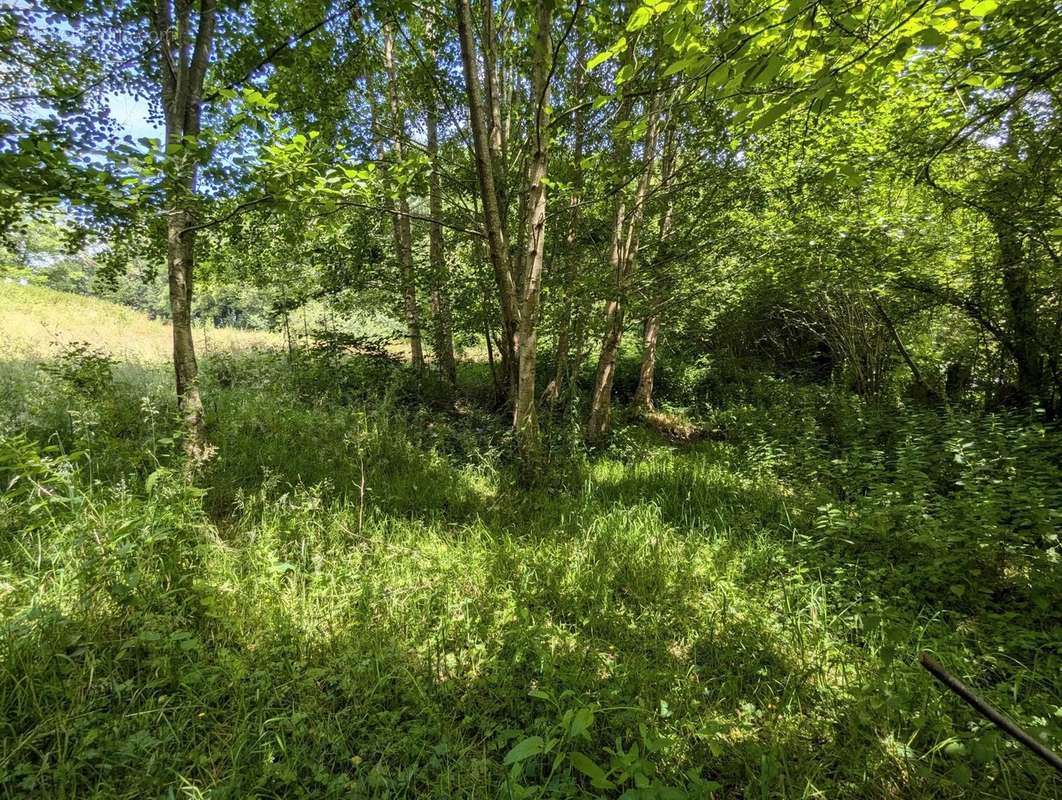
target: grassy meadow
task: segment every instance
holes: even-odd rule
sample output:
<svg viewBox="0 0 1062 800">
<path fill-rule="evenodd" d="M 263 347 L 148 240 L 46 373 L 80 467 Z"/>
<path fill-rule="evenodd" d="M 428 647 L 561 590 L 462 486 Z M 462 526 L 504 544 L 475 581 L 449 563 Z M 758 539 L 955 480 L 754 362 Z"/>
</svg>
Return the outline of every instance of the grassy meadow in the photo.
<svg viewBox="0 0 1062 800">
<path fill-rule="evenodd" d="M 626 420 L 605 448 L 587 452 L 569 415 L 559 412 L 546 422 L 549 468 L 534 489 L 516 488 L 506 419 L 483 403 L 490 381 L 482 364 L 462 363 L 457 398 L 388 359 L 287 357 L 267 335 L 210 330 L 202 368 L 210 438 L 219 450 L 197 488 L 181 481 L 164 325 L 100 301 L 0 285 L 0 621 L 0 798 L 579 798 L 1057 798 L 1061 779 L 932 681 L 916 662 L 925 649 L 1055 749 L 1062 749 L 1061 448 L 1057 431 L 1019 416 L 871 408 L 844 394 L 764 378 L 730 403 L 669 410 L 685 435 Z M 117 360 L 54 346 L 51 342 L 88 342 Z"/>
<path fill-rule="evenodd" d="M 0 358 L 38 360 L 52 355 L 57 348 L 76 342 L 86 342 L 123 362 L 150 364 L 168 364 L 172 358 L 172 332 L 168 323 L 151 319 L 132 309 L 98 298 L 57 291 L 48 287 L 0 282 Z M 280 346 L 282 339 L 268 332 L 196 326 L 196 346 L 208 354 L 212 348 L 227 352 L 256 347 Z"/>
</svg>

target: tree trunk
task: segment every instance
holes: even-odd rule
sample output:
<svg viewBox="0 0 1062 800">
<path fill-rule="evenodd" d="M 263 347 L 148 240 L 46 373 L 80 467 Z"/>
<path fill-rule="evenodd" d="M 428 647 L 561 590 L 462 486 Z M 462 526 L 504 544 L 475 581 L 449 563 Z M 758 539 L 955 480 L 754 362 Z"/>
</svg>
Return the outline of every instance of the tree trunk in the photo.
<svg viewBox="0 0 1062 800">
<path fill-rule="evenodd" d="M 490 370 L 494 395 L 494 403 L 499 406 L 504 400 L 504 390 L 498 375 L 494 353 L 494 348 L 493 344 L 494 336 L 491 319 L 491 307 L 488 301 L 488 296 L 485 288 L 482 288 L 481 298 L 482 302 L 484 332 L 487 352 L 488 364 Z"/>
<path fill-rule="evenodd" d="M 910 371 L 914 381 L 924 399 L 930 402 L 940 402 L 941 398 L 937 392 L 926 383 L 920 371 L 903 342 L 892 319 L 876 295 L 872 293 L 870 297 L 872 302 L 879 314 L 898 352 Z"/>
<path fill-rule="evenodd" d="M 514 278 L 513 260 L 510 256 L 498 183 L 498 141 L 500 137 L 498 93 L 493 87 L 496 77 L 494 73 L 492 7 L 486 4 L 484 25 L 489 106 L 485 106 L 479 83 L 469 0 L 456 0 L 459 35 L 473 141 L 488 246 L 497 284 L 505 332 L 503 354 L 508 350 L 510 373 L 510 396 L 513 402 L 513 424 L 522 455 L 527 459 L 537 448 L 537 421 L 535 411 L 535 372 L 537 352 L 537 320 L 544 260 L 548 130 L 545 110 L 551 51 L 550 43 L 552 4 L 549 0 L 539 0 L 536 6 L 536 26 L 532 57 L 531 101 L 534 109 L 528 172 L 527 214 L 526 249 L 521 260 L 519 279 Z M 488 114 L 493 129 L 488 132 Z"/>
<path fill-rule="evenodd" d="M 1027 113 L 1020 107 L 1006 125 L 1006 135 L 1000 151 L 1012 164 L 1005 164 L 994 186 L 990 204 L 992 211 L 989 216 L 998 241 L 998 267 L 1005 295 L 1007 318 L 1007 348 L 1013 357 L 1017 371 L 1018 401 L 1026 407 L 1041 401 L 1050 407 L 1050 399 L 1045 391 L 1045 357 L 1039 338 L 1039 327 L 1035 296 L 1035 281 L 1025 250 L 1025 234 L 1016 220 L 1020 220 L 1020 211 L 1025 205 L 1024 189 L 1016 167 L 1022 163 L 1021 130 L 1032 125 Z"/>
<path fill-rule="evenodd" d="M 1036 307 L 1031 288 L 1032 280 L 1025 255 L 1021 232 L 1005 221 L 997 218 L 993 222 L 999 245 L 999 268 L 1007 301 L 1008 325 L 1013 346 L 1011 348 L 1018 374 L 1018 390 L 1021 402 L 1027 405 L 1037 402 L 1042 398 L 1044 386 L 1044 373 L 1043 354 L 1038 341 Z"/>
<path fill-rule="evenodd" d="M 501 355 L 511 398 L 515 400 L 518 377 L 516 344 L 520 317 L 516 289 L 511 268 L 507 237 L 498 195 L 487 125 L 487 113 L 479 83 L 475 45 L 473 38 L 469 0 L 455 0 L 462 60 L 473 140 L 473 153 L 476 163 L 488 251 L 495 277 L 501 310 L 503 334 Z"/>
<path fill-rule="evenodd" d="M 571 326 L 572 304 L 570 299 L 565 298 L 560 315 L 554 359 L 554 375 L 544 391 L 543 398 L 549 405 L 554 405 L 559 401 L 562 387 L 566 384 L 569 373 L 570 332 Z"/>
<path fill-rule="evenodd" d="M 639 381 L 633 404 L 637 413 L 648 414 L 654 410 L 652 397 L 655 374 L 656 356 L 660 325 L 659 316 L 652 314 L 646 318 L 643 324 L 643 334 L 642 357 L 640 367 Z"/>
<path fill-rule="evenodd" d="M 436 365 L 447 381 L 453 386 L 456 382 L 456 367 L 453 344 L 451 308 L 449 294 L 449 276 L 443 248 L 441 178 L 438 160 L 438 110 L 433 98 L 427 113 L 427 144 L 431 167 L 429 191 L 430 222 L 429 245 L 432 285 L 431 301 L 434 327 L 433 348 Z"/>
<path fill-rule="evenodd" d="M 533 127 L 531 133 L 532 150 L 529 165 L 528 178 L 526 250 L 524 260 L 518 346 L 519 369 L 516 401 L 514 411 L 514 427 L 523 456 L 532 455 L 537 448 L 537 422 L 535 412 L 535 375 L 537 352 L 537 322 L 544 262 L 546 214 L 546 179 L 549 135 L 545 110 L 548 89 L 547 74 L 551 52 L 551 34 L 552 0 L 538 0 L 536 10 L 536 27 L 532 61 L 531 101 L 534 109 Z"/>
<path fill-rule="evenodd" d="M 608 433 L 611 425 L 611 396 L 619 350 L 622 340 L 625 315 L 625 296 L 630 275 L 634 270 L 639 243 L 640 227 L 654 164 L 656 141 L 657 118 L 655 105 L 650 111 L 644 143 L 644 164 L 629 222 L 626 218 L 626 206 L 622 190 L 618 196 L 610 251 L 615 283 L 615 295 L 606 305 L 606 325 L 592 395 L 587 434 L 591 442 L 598 441 Z M 616 163 L 624 165 L 629 157 L 630 145 L 621 143 L 627 138 L 622 136 Z"/>
<path fill-rule="evenodd" d="M 412 252 L 412 236 L 408 193 L 404 185 L 396 181 L 397 195 L 393 217 L 393 233 L 400 271 L 405 316 L 408 329 L 412 366 L 419 370 L 424 368 L 424 360 L 416 292 L 415 275 Z M 404 114 L 398 97 L 397 72 L 394 56 L 393 36 L 390 24 L 384 24 L 384 64 L 388 79 L 387 95 L 394 138 L 393 157 L 396 164 L 401 164 L 403 157 L 403 139 L 405 135 Z"/>
<path fill-rule="evenodd" d="M 412 253 L 412 238 L 408 203 L 403 199 L 399 199 L 399 211 L 394 218 L 394 223 L 397 230 L 397 240 L 399 249 L 401 278 L 403 290 L 403 302 L 408 331 L 412 366 L 421 371 L 424 367 L 424 359 L 419 320 Z"/>
<path fill-rule="evenodd" d="M 168 220 L 167 259 L 176 389 L 185 433 L 185 453 L 195 463 L 208 456 L 205 433 L 204 409 L 198 385 L 198 367 L 193 339 L 192 312 L 195 232 L 185 230 L 191 223 L 191 215 L 184 211 L 171 212 Z"/>
<path fill-rule="evenodd" d="M 583 181 L 582 162 L 584 143 L 585 111 L 581 109 L 575 114 L 574 129 L 573 161 L 575 172 L 575 183 L 569 204 L 569 216 L 564 259 L 566 267 L 562 288 L 563 299 L 556 346 L 554 375 L 544 393 L 544 399 L 553 406 L 559 401 L 563 387 L 570 382 L 570 354 L 573 305 L 572 291 L 576 275 L 576 251 L 579 211 Z M 585 58 L 585 41 L 580 39 L 575 58 L 575 74 L 573 78 L 573 98 L 577 101 L 581 100 Z"/>
<path fill-rule="evenodd" d="M 493 0 L 483 0 L 481 36 L 483 51 L 483 70 L 485 82 L 485 98 L 487 115 L 489 150 L 492 163 L 492 171 L 503 230 L 507 241 L 509 237 L 508 219 L 509 199 L 507 191 L 507 176 L 508 172 L 506 128 L 503 121 L 507 108 L 504 74 L 498 63 L 498 42 L 494 19 Z"/>
<path fill-rule="evenodd" d="M 657 349 L 660 334 L 661 320 L 656 310 L 659 306 L 654 296 L 650 301 L 651 309 L 643 324 L 643 344 L 638 387 L 635 392 L 634 405 L 636 412 L 644 414 L 650 413 L 654 410 L 653 395 Z M 665 141 L 661 169 L 661 188 L 665 193 L 665 202 L 660 222 L 659 245 L 657 252 L 657 263 L 667 260 L 672 226 L 674 202 L 669 190 L 674 171 L 674 164 L 676 156 L 676 135 L 673 125 L 668 125 Z"/>
<path fill-rule="evenodd" d="M 191 5 L 182 3 L 174 4 L 169 0 L 156 0 L 152 23 L 158 38 L 161 75 L 161 92 L 167 150 L 174 158 L 174 173 L 167 185 L 167 264 L 173 338 L 173 356 L 176 391 L 183 429 L 183 440 L 188 476 L 192 477 L 213 452 L 206 437 L 203 401 L 200 394 L 192 325 L 193 282 L 195 261 L 194 207 L 198 169 L 194 153 L 189 152 L 200 132 L 202 88 L 213 44 L 216 10 L 215 0 L 202 0 L 193 44 L 191 28 Z"/>
<path fill-rule="evenodd" d="M 575 385 L 582 370 L 583 364 L 588 354 L 586 324 L 589 309 L 580 309 L 577 303 L 573 303 L 572 316 L 573 320 L 569 337 L 569 357 L 570 367 L 568 375 L 569 391 L 574 393 Z"/>
</svg>

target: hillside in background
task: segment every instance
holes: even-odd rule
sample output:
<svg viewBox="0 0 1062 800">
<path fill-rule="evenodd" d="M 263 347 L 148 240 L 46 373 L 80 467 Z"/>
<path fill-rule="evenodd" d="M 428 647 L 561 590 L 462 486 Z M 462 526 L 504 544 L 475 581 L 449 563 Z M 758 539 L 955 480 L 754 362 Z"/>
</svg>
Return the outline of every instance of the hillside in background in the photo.
<svg viewBox="0 0 1062 800">
<path fill-rule="evenodd" d="M 0 329 L 4 334 L 0 344 L 0 356 L 37 361 L 47 357 L 60 346 L 74 342 L 84 342 L 120 360 L 156 364 L 167 363 L 172 356 L 172 330 L 169 323 L 150 319 L 144 314 L 124 306 L 92 297 L 62 292 L 40 286 L 0 283 Z M 282 346 L 282 337 L 269 332 L 198 326 L 195 333 L 196 343 L 207 355 L 212 349 L 237 350 L 260 346 Z"/>
</svg>

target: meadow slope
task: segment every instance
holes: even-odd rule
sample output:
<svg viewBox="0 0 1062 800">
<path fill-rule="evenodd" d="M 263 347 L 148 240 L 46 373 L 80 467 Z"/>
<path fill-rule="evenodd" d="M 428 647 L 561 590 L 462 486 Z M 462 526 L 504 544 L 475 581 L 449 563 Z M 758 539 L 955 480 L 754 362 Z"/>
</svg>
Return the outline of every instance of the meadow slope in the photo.
<svg viewBox="0 0 1062 800">
<path fill-rule="evenodd" d="M 84 342 L 123 361 L 150 364 L 167 364 L 172 357 L 172 332 L 168 323 L 152 319 L 134 310 L 102 299 L 67 293 L 44 287 L 0 281 L 0 358 L 38 360 L 54 354 L 57 348 L 73 342 Z M 196 346 L 209 353 L 212 348 L 225 351 L 282 344 L 280 337 L 266 332 L 196 326 Z"/>
</svg>

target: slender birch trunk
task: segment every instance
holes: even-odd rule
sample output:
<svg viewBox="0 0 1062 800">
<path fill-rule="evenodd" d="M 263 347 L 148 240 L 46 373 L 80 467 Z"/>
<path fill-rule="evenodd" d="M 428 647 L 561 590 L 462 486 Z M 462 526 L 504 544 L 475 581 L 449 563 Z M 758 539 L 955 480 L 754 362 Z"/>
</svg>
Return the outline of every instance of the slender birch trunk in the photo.
<svg viewBox="0 0 1062 800">
<path fill-rule="evenodd" d="M 412 252 L 412 234 L 407 189 L 396 181 L 397 195 L 393 217 L 393 233 L 400 271 L 404 310 L 408 331 L 412 365 L 419 370 L 424 368 L 424 359 L 416 291 L 415 274 Z M 393 128 L 394 144 L 392 151 L 395 162 L 401 164 L 403 157 L 403 139 L 405 135 L 404 113 L 399 102 L 393 36 L 390 24 L 385 24 L 384 29 L 384 64 L 388 79 L 387 93 L 391 124 Z"/>
<path fill-rule="evenodd" d="M 522 451 L 526 456 L 536 450 L 538 433 L 535 409 L 535 378 L 537 351 L 537 325 L 544 261 L 546 218 L 546 184 L 549 134 L 545 108 L 548 101 L 547 74 L 550 66 L 551 44 L 552 0 L 538 0 L 536 8 L 536 27 L 532 61 L 531 99 L 533 112 L 533 126 L 531 132 L 532 149 L 529 162 L 528 178 L 526 250 L 524 257 L 518 350 L 519 363 L 517 393 L 514 411 L 514 427 Z"/>
<path fill-rule="evenodd" d="M 167 151 L 173 154 L 172 172 L 167 183 L 167 263 L 173 339 L 173 357 L 177 398 L 182 421 L 188 476 L 192 477 L 213 452 L 206 438 L 204 408 L 200 392 L 192 326 L 192 309 L 196 238 L 194 204 L 197 190 L 198 162 L 194 152 L 201 129 L 201 106 L 203 85 L 213 46 L 217 0 L 201 0 L 196 29 L 193 37 L 191 4 L 162 0 L 156 0 L 152 22 L 159 46 L 161 77 L 161 93 Z"/>
<path fill-rule="evenodd" d="M 591 441 L 598 441 L 607 434 L 611 425 L 611 395 L 625 318 L 625 297 L 630 276 L 635 268 L 642 220 L 655 160 L 656 137 L 658 116 L 655 98 L 650 112 L 643 147 L 643 168 L 628 221 L 623 191 L 619 193 L 610 248 L 610 261 L 613 267 L 616 294 L 606 304 L 606 324 L 592 396 L 587 433 Z M 629 158 L 630 146 L 621 144 L 616 148 Z M 625 163 L 626 159 L 618 158 L 616 163 Z"/>
<path fill-rule="evenodd" d="M 487 116 L 489 149 L 492 166 L 495 189 L 498 200 L 501 222 L 507 241 L 509 237 L 508 217 L 509 201 L 507 189 L 508 164 L 507 157 L 507 126 L 502 122 L 508 110 L 505 76 L 498 62 L 498 41 L 492 0 L 483 0 L 481 32 L 485 97 Z"/>
<path fill-rule="evenodd" d="M 563 296 L 555 354 L 555 374 L 544 392 L 544 399 L 552 405 L 559 401 L 563 387 L 570 382 L 569 361 L 573 307 L 572 289 L 576 278 L 576 252 L 581 194 L 583 183 L 582 161 L 584 144 L 585 111 L 581 109 L 574 117 L 574 134 L 573 157 L 575 176 L 573 191 L 569 203 L 569 216 L 565 244 L 564 262 L 566 266 L 562 289 Z M 580 40 L 575 57 L 573 88 L 573 96 L 578 99 L 582 93 L 585 56 L 585 41 Z"/>
<path fill-rule="evenodd" d="M 640 366 L 639 379 L 633 402 L 636 413 L 649 414 L 654 410 L 653 395 L 657 354 L 661 325 L 660 317 L 656 311 L 657 297 L 650 297 L 650 311 L 643 323 L 642 357 Z M 672 228 L 674 200 L 669 191 L 674 172 L 676 141 L 676 134 L 673 126 L 669 125 L 665 138 L 664 149 L 661 168 L 661 188 L 665 194 L 664 206 L 660 221 L 658 256 L 659 263 L 666 260 Z"/>
<path fill-rule="evenodd" d="M 485 105 L 479 82 L 469 0 L 456 0 L 458 28 L 476 163 L 489 251 L 498 287 L 506 345 L 510 350 L 510 378 L 514 428 L 522 455 L 526 458 L 533 455 L 537 448 L 538 429 L 535 408 L 535 373 L 537 353 L 537 323 L 544 263 L 546 212 L 546 177 L 549 133 L 547 126 L 546 110 L 551 49 L 552 3 L 548 0 L 538 0 L 532 58 L 531 100 L 533 113 L 528 174 L 526 246 L 519 265 L 519 280 L 515 277 L 500 203 L 491 134 L 488 130 L 488 114 L 493 118 L 493 110 Z M 486 70 L 488 85 L 493 81 L 494 65 L 490 55 Z M 493 28 L 488 23 L 486 49 L 492 48 Z"/>
<path fill-rule="evenodd" d="M 476 164 L 488 251 L 496 282 L 502 321 L 501 356 L 511 400 L 516 398 L 517 364 L 516 342 L 519 322 L 518 298 L 511 268 L 508 240 L 498 193 L 488 125 L 489 110 L 486 106 L 479 82 L 476 48 L 473 35 L 472 18 L 469 0 L 456 0 L 459 36 L 473 142 L 473 154 Z"/>
<path fill-rule="evenodd" d="M 439 167 L 438 144 L 438 113 L 434 91 L 427 115 L 427 145 L 431 166 L 429 190 L 429 203 L 431 220 L 429 234 L 429 252 L 432 285 L 431 300 L 433 323 L 433 348 L 436 365 L 447 381 L 453 386 L 456 382 L 456 365 L 453 346 L 452 319 L 449 292 L 449 272 L 445 258 L 441 220 L 442 212 L 441 174 Z"/>
<path fill-rule="evenodd" d="M 643 322 L 642 356 L 640 365 L 638 386 L 635 395 L 633 405 L 636 413 L 649 414 L 654 410 L 652 397 L 655 375 L 656 357 L 660 328 L 660 320 L 658 315 L 652 313 Z"/>
</svg>

